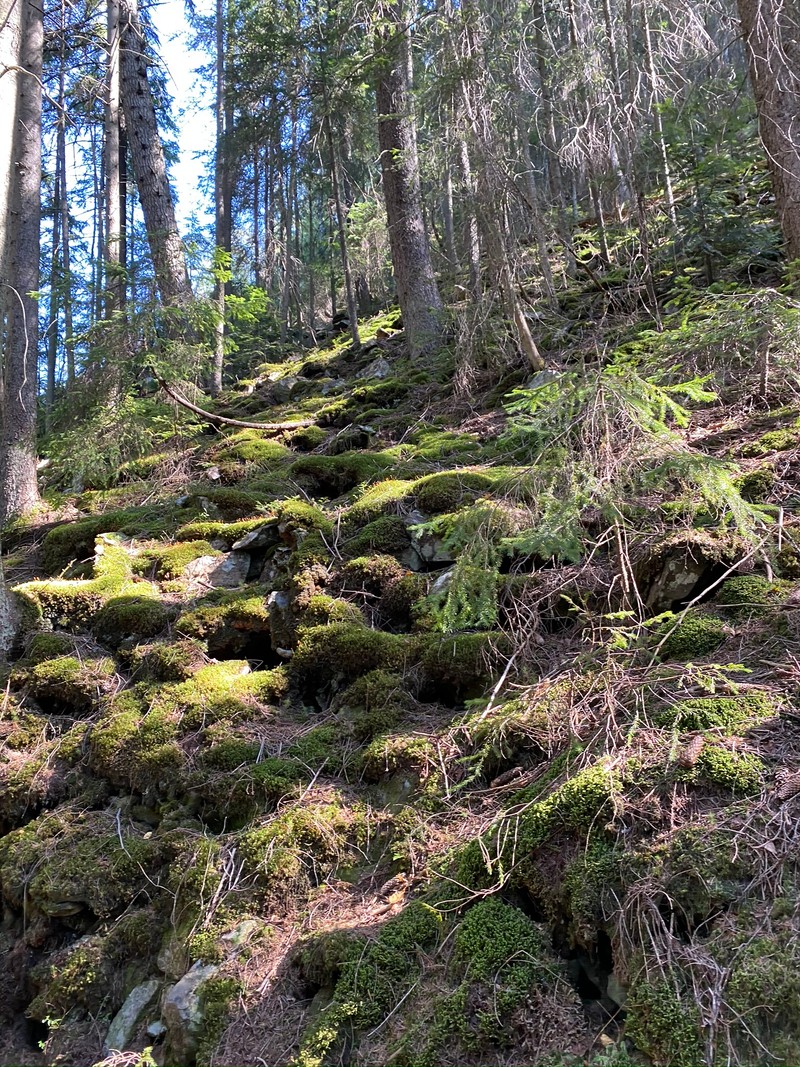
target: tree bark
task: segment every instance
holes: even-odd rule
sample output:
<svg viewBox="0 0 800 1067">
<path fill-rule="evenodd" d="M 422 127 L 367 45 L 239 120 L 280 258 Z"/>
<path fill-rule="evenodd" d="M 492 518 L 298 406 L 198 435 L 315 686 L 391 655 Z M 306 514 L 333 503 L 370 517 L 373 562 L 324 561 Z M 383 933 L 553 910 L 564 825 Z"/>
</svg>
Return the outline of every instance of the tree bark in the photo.
<svg viewBox="0 0 800 1067">
<path fill-rule="evenodd" d="M 229 132 L 227 126 L 225 63 L 226 57 L 226 9 L 224 0 L 216 0 L 216 95 L 215 108 L 216 130 L 214 187 L 215 209 L 215 242 L 217 251 L 230 254 L 231 248 L 230 204 L 227 136 Z M 222 392 L 225 338 L 225 301 L 227 286 L 223 270 L 218 267 L 213 298 L 216 312 L 212 369 L 208 390 L 213 398 Z"/>
<path fill-rule="evenodd" d="M 183 245 L 178 232 L 173 201 L 167 175 L 163 146 L 159 135 L 154 102 L 148 79 L 144 37 L 139 21 L 137 0 L 119 0 L 123 46 L 120 50 L 120 95 L 128 135 L 135 178 L 137 183 L 158 290 L 164 305 L 180 306 L 191 302 L 192 291 L 186 266 Z"/>
<path fill-rule="evenodd" d="M 104 174 L 105 180 L 105 255 L 106 277 L 105 312 L 107 318 L 124 307 L 126 294 L 122 248 L 122 236 L 125 224 L 125 217 L 121 194 L 122 184 L 122 145 L 120 127 L 120 15 L 119 0 L 107 0 L 107 45 L 108 51 L 106 83 L 105 140 Z"/>
<path fill-rule="evenodd" d="M 750 75 L 758 116 L 760 133 L 767 157 L 787 257 L 790 261 L 800 259 L 800 137 L 800 44 L 798 38 L 796 6 L 785 0 L 738 0 L 738 9 L 749 60 Z"/>
<path fill-rule="evenodd" d="M 41 131 L 43 16 L 38 0 L 17 0 L 0 26 L 0 102 L 5 120 L 10 117 L 10 135 L 0 139 L 0 333 L 3 341 L 0 369 L 0 526 L 31 511 L 39 502 L 36 474 L 36 421 L 38 334 L 38 305 L 34 295 L 39 289 L 41 166 Z"/>
<path fill-rule="evenodd" d="M 378 45 L 380 55 L 377 87 L 378 135 L 384 197 L 386 206 L 391 256 L 400 307 L 408 344 L 413 355 L 427 354 L 439 347 L 442 331 L 442 305 L 432 266 L 429 240 L 423 224 L 416 132 L 410 89 L 410 53 L 401 0 L 393 0 L 383 8 L 382 15 L 390 21 L 390 29 L 381 35 Z"/>
<path fill-rule="evenodd" d="M 339 179 L 339 171 L 331 125 L 327 90 L 323 90 L 325 111 L 323 123 L 329 154 L 330 173 L 334 205 L 336 212 L 338 239 L 344 278 L 346 299 L 351 335 L 354 347 L 358 349 L 361 345 L 358 324 L 358 312 L 347 245 L 344 212 Z"/>
</svg>

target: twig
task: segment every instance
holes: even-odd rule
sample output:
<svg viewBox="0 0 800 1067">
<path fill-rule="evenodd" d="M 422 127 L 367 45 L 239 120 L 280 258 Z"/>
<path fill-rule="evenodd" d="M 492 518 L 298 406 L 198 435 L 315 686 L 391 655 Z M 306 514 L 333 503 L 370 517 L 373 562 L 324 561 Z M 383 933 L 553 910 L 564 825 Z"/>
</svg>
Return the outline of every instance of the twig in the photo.
<svg viewBox="0 0 800 1067">
<path fill-rule="evenodd" d="M 161 387 L 174 402 L 213 424 L 222 424 L 243 428 L 256 429 L 268 431 L 278 431 L 313 425 L 314 420 L 304 420 L 275 423 L 260 423 L 233 419 L 212 413 L 193 404 L 179 393 L 162 378 L 156 374 L 155 377 Z"/>
</svg>

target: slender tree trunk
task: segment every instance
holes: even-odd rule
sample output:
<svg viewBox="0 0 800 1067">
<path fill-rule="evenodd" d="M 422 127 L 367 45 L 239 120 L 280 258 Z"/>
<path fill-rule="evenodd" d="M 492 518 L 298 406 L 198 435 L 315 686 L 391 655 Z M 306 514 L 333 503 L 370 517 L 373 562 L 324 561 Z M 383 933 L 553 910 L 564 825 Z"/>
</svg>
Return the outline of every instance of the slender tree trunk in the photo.
<svg viewBox="0 0 800 1067">
<path fill-rule="evenodd" d="M 658 83 L 653 51 L 649 16 L 646 1 L 642 7 L 642 13 L 647 74 L 650 83 L 651 99 L 651 107 L 656 143 L 658 147 L 665 192 L 665 198 L 668 214 L 673 227 L 677 227 L 677 218 L 671 174 L 663 124 L 658 99 Z"/>
<path fill-rule="evenodd" d="M 480 240 L 477 216 L 475 211 L 476 193 L 468 147 L 465 137 L 462 134 L 459 138 L 459 152 L 465 195 L 465 235 L 466 251 L 469 270 L 469 288 L 475 298 L 479 298 L 481 290 L 480 267 Z"/>
<path fill-rule="evenodd" d="M 120 50 L 120 94 L 130 146 L 134 172 L 138 188 L 158 290 L 165 305 L 181 306 L 191 301 L 192 292 L 186 265 L 183 246 L 178 232 L 172 196 L 167 176 L 163 147 L 158 130 L 155 107 L 147 72 L 146 45 L 139 21 L 137 0 L 119 0 L 123 46 Z"/>
<path fill-rule="evenodd" d="M 0 527 L 12 519 L 30 512 L 39 502 L 36 474 L 36 423 L 38 331 L 38 309 L 35 294 L 39 290 L 40 244 L 42 57 L 43 43 L 43 13 L 37 0 L 17 0 L 0 26 L 0 64 L 7 69 L 0 81 L 0 102 L 10 135 L 0 139 L 0 276 L 0 335 L 3 339 L 0 385 Z"/>
<path fill-rule="evenodd" d="M 379 36 L 380 63 L 376 97 L 378 116 L 378 138 L 392 262 L 400 307 L 410 350 L 415 355 L 429 353 L 439 346 L 442 333 L 442 306 L 432 267 L 429 239 L 424 229 L 415 125 L 410 90 L 410 52 L 401 0 L 391 0 L 382 7 L 382 16 L 389 21 L 390 29 Z"/>
<path fill-rule="evenodd" d="M 797 6 L 782 0 L 738 0 L 738 9 L 749 60 L 750 77 L 757 109 L 761 139 L 766 153 L 787 257 L 791 261 L 800 259 L 800 41 L 798 37 Z"/>
<path fill-rule="evenodd" d="M 227 117 L 225 71 L 226 37 L 225 29 L 226 9 L 224 0 L 216 0 L 216 93 L 215 108 L 216 130 L 214 188 L 215 210 L 215 243 L 218 252 L 230 253 L 228 154 L 226 121 Z M 213 297 L 216 313 L 212 367 L 208 390 L 213 398 L 222 392 L 225 339 L 225 310 L 226 282 L 224 278 L 223 265 L 218 263 Z"/>
<path fill-rule="evenodd" d="M 121 194 L 122 184 L 122 146 L 120 132 L 121 115 L 120 104 L 120 10 L 118 0 L 107 0 L 107 46 L 108 50 L 106 88 L 104 173 L 105 181 L 105 263 L 106 277 L 105 308 L 106 318 L 124 308 L 126 293 L 122 247 L 122 236 L 125 224 L 125 217 Z"/>
<path fill-rule="evenodd" d="M 361 345 L 358 324 L 358 312 L 347 246 L 344 214 L 339 177 L 339 170 L 335 150 L 326 91 L 324 103 L 326 110 L 323 121 L 329 154 L 330 172 L 334 204 L 336 213 L 339 248 L 344 277 L 346 301 L 353 345 L 357 348 Z"/>
<path fill-rule="evenodd" d="M 0 555 L 0 664 L 4 663 L 13 645 L 17 630 L 17 616 L 13 598 L 6 585 L 3 568 L 2 559 Z"/>
<path fill-rule="evenodd" d="M 60 188 L 61 194 L 59 210 L 61 233 L 62 277 L 62 296 L 64 316 L 64 346 L 66 358 L 66 370 L 67 382 L 70 386 L 75 380 L 75 348 L 72 307 L 72 280 L 69 206 L 67 182 L 65 145 L 64 152 L 60 154 L 59 163 L 61 170 Z"/>
<path fill-rule="evenodd" d="M 255 286 L 261 285 L 261 246 L 260 242 L 261 208 L 260 173 L 259 145 L 255 145 L 253 149 L 252 161 L 253 173 L 253 249 Z"/>
</svg>

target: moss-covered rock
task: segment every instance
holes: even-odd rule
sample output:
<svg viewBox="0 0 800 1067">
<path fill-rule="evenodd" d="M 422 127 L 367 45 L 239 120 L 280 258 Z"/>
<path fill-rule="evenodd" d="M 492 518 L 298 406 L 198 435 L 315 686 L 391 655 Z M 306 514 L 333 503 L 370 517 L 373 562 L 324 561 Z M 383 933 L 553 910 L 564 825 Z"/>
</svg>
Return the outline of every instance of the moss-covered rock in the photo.
<svg viewBox="0 0 800 1067">
<path fill-rule="evenodd" d="M 114 664 L 110 659 L 92 658 L 79 659 L 74 656 L 62 656 L 41 662 L 32 668 L 28 676 L 28 689 L 32 696 L 50 711 L 59 708 L 68 713 L 79 716 L 88 714 L 97 708 L 102 698 L 112 690 L 115 684 L 116 674 Z"/>
<path fill-rule="evenodd" d="M 331 497 L 337 497 L 360 485 L 377 477 L 386 472 L 392 464 L 391 460 L 378 454 L 366 452 L 345 452 L 335 456 L 309 455 L 296 460 L 290 468 L 290 476 L 313 495 Z"/>
<path fill-rule="evenodd" d="M 221 554 L 208 542 L 201 539 L 183 542 L 176 542 L 143 551 L 134 565 L 136 573 L 148 575 L 159 580 L 167 580 L 179 578 L 189 563 L 203 556 L 216 556 Z"/>
<path fill-rule="evenodd" d="M 402 666 L 413 654 L 413 645 L 404 637 L 375 630 L 365 626 L 341 623 L 331 625 L 311 627 L 303 633 L 290 665 L 290 673 L 303 687 L 313 687 L 337 678 L 350 680 L 375 669 L 392 670 Z"/>
<path fill-rule="evenodd" d="M 277 441 L 265 438 L 260 431 L 253 429 L 245 429 L 230 435 L 208 452 L 207 457 L 218 463 L 241 462 L 273 467 L 291 456 L 291 451 Z"/>
<path fill-rule="evenodd" d="M 490 491 L 495 481 L 485 473 L 466 470 L 438 473 L 422 478 L 415 484 L 414 493 L 417 505 L 424 513 L 437 514 L 444 512 L 451 512 L 466 502 L 474 500 L 479 493 Z"/>
<path fill-rule="evenodd" d="M 728 630 L 724 621 L 719 617 L 695 611 L 691 611 L 682 617 L 670 612 L 662 616 L 654 634 L 661 658 L 665 660 L 693 660 L 707 656 L 716 651 L 726 638 Z"/>
<path fill-rule="evenodd" d="M 699 1013 L 689 990 L 682 987 L 681 976 L 673 972 L 667 978 L 660 975 L 640 976 L 632 983 L 627 1005 L 626 1036 L 659 1067 L 692 1067 L 704 1061 L 704 1051 Z"/>
<path fill-rule="evenodd" d="M 767 615 L 786 599 L 792 588 L 791 583 L 781 580 L 774 580 L 754 574 L 748 574 L 728 579 L 722 586 L 716 598 L 717 605 L 729 611 L 734 617 L 757 617 Z"/>
<path fill-rule="evenodd" d="M 406 524 L 400 516 L 385 515 L 369 523 L 357 534 L 348 540 L 345 547 L 349 556 L 357 557 L 376 553 L 385 554 L 394 554 L 404 552 L 411 545 L 411 538 Z"/>
<path fill-rule="evenodd" d="M 265 659 L 269 648 L 270 617 L 266 589 L 252 586 L 243 590 L 229 591 L 216 590 L 194 607 L 182 613 L 176 623 L 176 630 L 185 636 L 205 641 L 210 655 L 236 655 L 248 648 L 252 649 L 253 635 L 264 635 L 264 649 Z"/>
<path fill-rule="evenodd" d="M 505 649 L 505 640 L 500 633 L 463 633 L 445 636 L 426 635 L 422 644 L 421 664 L 427 680 L 427 686 L 442 700 L 470 695 L 481 682 L 487 682 L 503 658 Z"/>
<path fill-rule="evenodd" d="M 153 595 L 141 595 L 136 593 L 110 597 L 95 615 L 92 628 L 98 639 L 111 648 L 118 648 L 124 641 L 132 639 L 137 640 L 152 638 L 161 633 L 174 616 L 174 612 Z"/>
</svg>

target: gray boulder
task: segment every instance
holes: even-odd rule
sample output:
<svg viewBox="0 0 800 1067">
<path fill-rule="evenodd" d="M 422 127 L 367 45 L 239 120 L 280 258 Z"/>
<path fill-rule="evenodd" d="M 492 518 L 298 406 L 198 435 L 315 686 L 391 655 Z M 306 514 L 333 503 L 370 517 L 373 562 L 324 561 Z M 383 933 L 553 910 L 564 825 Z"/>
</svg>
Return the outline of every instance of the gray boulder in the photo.
<svg viewBox="0 0 800 1067">
<path fill-rule="evenodd" d="M 196 963 L 167 993 L 162 1006 L 162 1018 L 167 1030 L 167 1050 L 170 1062 L 187 1063 L 193 1062 L 204 1019 L 199 989 L 201 985 L 219 971 L 218 965 L 203 965 Z"/>
<path fill-rule="evenodd" d="M 235 588 L 244 584 L 247 579 L 251 563 L 249 554 L 245 552 L 232 551 L 222 556 L 202 556 L 189 563 L 185 569 L 184 574 L 190 581 L 190 587 L 207 588 Z"/>
<path fill-rule="evenodd" d="M 105 1055 L 112 1051 L 124 1051 L 130 1043 L 136 1032 L 140 1023 L 156 999 L 160 988 L 160 980 L 152 979 L 137 986 L 132 990 L 111 1022 L 104 1044 Z"/>
</svg>

